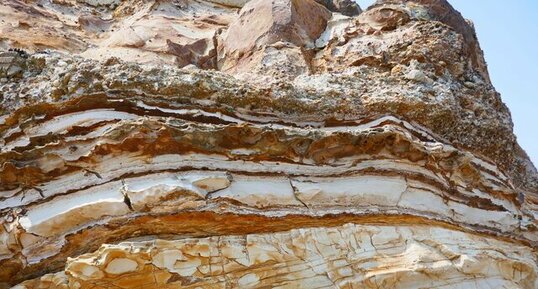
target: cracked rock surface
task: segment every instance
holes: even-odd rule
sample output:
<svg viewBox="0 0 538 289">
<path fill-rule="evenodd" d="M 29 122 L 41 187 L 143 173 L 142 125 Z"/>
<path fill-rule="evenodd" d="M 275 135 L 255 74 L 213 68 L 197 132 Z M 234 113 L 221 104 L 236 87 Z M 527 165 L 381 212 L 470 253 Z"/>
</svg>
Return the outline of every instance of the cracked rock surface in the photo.
<svg viewBox="0 0 538 289">
<path fill-rule="evenodd" d="M 509 112 L 491 83 L 472 23 L 465 19 L 444 0 L 380 0 L 365 10 L 348 0 L 164 0 L 160 1 L 8 0 L 0 3 L 0 276 L 0 288 L 318 288 L 538 288 L 538 173 L 515 139 Z"/>
</svg>

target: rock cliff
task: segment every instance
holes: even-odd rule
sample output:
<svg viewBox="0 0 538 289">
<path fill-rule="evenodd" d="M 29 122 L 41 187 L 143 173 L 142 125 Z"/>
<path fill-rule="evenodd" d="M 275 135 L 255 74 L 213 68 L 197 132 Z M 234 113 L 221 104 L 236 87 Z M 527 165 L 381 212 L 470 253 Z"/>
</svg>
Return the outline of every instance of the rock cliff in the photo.
<svg viewBox="0 0 538 289">
<path fill-rule="evenodd" d="M 538 288 L 538 173 L 514 137 L 509 111 L 493 87 L 472 23 L 465 19 L 444 0 L 381 0 L 364 10 L 350 0 L 9 0 L 0 2 L 0 272 L 0 288 L 338 288 Z"/>
</svg>

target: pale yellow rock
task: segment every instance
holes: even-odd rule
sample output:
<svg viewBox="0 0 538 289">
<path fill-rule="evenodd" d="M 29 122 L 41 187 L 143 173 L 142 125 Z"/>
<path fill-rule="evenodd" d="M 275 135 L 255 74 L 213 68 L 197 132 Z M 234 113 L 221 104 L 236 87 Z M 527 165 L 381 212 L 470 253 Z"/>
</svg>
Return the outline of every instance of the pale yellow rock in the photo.
<svg viewBox="0 0 538 289">
<path fill-rule="evenodd" d="M 98 252 L 86 255 L 80 259 L 70 259 L 64 277 L 69 284 L 80 283 L 83 289 L 97 279 L 105 287 L 116 287 L 123 275 L 142 274 L 136 277 L 151 280 L 144 288 L 177 288 L 183 279 L 171 277 L 160 282 L 154 279 L 154 275 L 166 272 L 190 278 L 189 288 L 211 288 L 215 285 L 236 288 L 260 288 L 278 286 L 282 288 L 343 288 L 347 287 L 372 288 L 415 288 L 422 286 L 437 288 L 525 288 L 533 289 L 537 285 L 536 256 L 530 248 L 472 234 L 445 229 L 430 228 L 426 226 L 365 226 L 348 224 L 340 227 L 299 229 L 286 232 L 238 237 L 213 237 L 202 239 L 187 239 L 164 242 L 160 241 L 128 242 L 102 248 Z M 114 259 L 107 264 L 101 262 L 100 254 L 126 254 L 130 257 Z M 138 266 L 148 254 L 153 255 L 153 265 Z M 216 248 L 215 254 L 207 255 L 203 250 L 208 247 Z M 94 267 L 86 265 L 86 258 L 94 258 Z M 100 270 L 113 274 L 106 277 L 95 273 Z M 217 270 L 205 271 L 206 263 Z M 244 262 L 237 262 L 247 254 Z M 507 267 L 512 268 L 510 273 L 506 272 Z M 131 285 L 124 288 L 135 288 Z"/>
<path fill-rule="evenodd" d="M 124 273 L 136 271 L 136 270 L 138 266 L 137 262 L 126 258 L 118 258 L 114 259 L 109 263 L 105 269 L 105 273 L 106 272 L 110 274 L 122 274 Z"/>
<path fill-rule="evenodd" d="M 100 289 L 109 288 L 454 288 L 538 288 L 538 172 L 515 140 L 510 113 L 491 83 L 473 26 L 444 0 L 380 0 L 363 12 L 352 0 L 101 0 L 7 1 L 0 1 L 0 279 L 0 288 Z"/>
</svg>

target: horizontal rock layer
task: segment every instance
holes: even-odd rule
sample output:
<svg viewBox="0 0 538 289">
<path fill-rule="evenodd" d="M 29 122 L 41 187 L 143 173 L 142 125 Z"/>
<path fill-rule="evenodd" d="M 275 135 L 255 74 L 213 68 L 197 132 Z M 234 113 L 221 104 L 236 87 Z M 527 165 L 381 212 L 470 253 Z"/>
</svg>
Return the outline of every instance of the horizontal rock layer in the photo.
<svg viewBox="0 0 538 289">
<path fill-rule="evenodd" d="M 19 47 L 0 53 L 0 286 L 22 288 L 268 288 L 537 288 L 538 187 L 536 170 L 514 140 L 509 113 L 491 84 L 472 26 L 444 0 L 381 1 L 364 11 L 349 1 L 286 0 L 270 1 L 130 1 L 10 1 L 0 4 L 2 18 L 0 46 Z"/>
<path fill-rule="evenodd" d="M 26 282 L 13 288 L 30 288 L 35 284 L 43 284 L 55 288 L 104 288 L 142 286 L 146 288 L 248 288 L 270 287 L 275 288 L 425 288 L 449 288 L 455 284 L 469 288 L 533 288 L 536 278 L 536 261 L 529 248 L 500 241 L 483 239 L 474 235 L 445 229 L 416 226 L 380 226 L 346 225 L 337 227 L 312 229 L 295 229 L 285 233 L 261 234 L 166 241 L 162 240 L 148 241 L 143 240 L 124 242 L 117 245 L 104 245 L 94 252 L 67 261 L 66 273 L 47 274 L 38 280 Z M 423 282 L 422 276 L 427 276 L 429 282 Z"/>
</svg>

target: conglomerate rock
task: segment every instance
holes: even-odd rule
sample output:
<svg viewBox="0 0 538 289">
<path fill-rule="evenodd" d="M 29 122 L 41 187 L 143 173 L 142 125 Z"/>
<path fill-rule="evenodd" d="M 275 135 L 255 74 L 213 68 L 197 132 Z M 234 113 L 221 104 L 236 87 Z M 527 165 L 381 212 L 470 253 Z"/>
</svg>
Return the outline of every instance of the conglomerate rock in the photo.
<svg viewBox="0 0 538 289">
<path fill-rule="evenodd" d="M 9 0 L 0 2 L 0 75 L 0 288 L 232 288 L 538 288 L 538 174 L 513 135 L 510 113 L 492 86 L 473 26 L 444 0 L 380 0 L 364 11 L 349 1 L 281 0 L 165 0 L 157 1 Z"/>
</svg>

